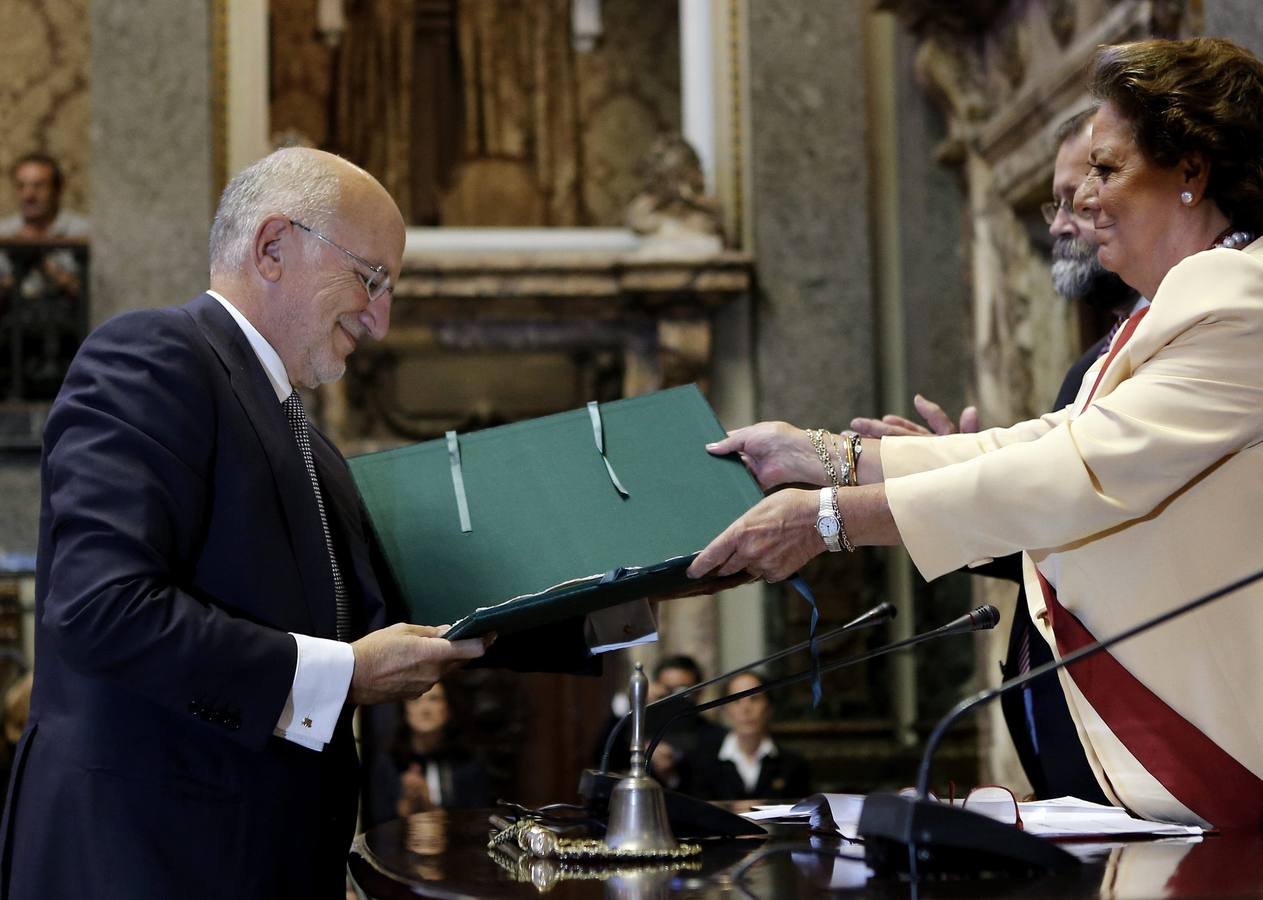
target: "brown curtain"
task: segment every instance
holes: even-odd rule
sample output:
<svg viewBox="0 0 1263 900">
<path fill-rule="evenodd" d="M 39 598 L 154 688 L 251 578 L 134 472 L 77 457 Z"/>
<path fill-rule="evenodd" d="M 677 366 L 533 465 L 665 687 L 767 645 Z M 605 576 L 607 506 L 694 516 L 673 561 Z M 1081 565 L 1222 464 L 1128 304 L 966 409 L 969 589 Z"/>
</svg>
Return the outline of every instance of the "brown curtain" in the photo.
<svg viewBox="0 0 1263 900">
<path fill-rule="evenodd" d="M 459 71 L 456 64 L 456 0 L 357 0 L 347 6 L 347 27 L 339 58 L 334 145 L 338 151 L 373 173 L 396 199 L 405 218 L 411 224 L 430 225 L 439 223 L 439 193 L 450 184 L 459 153 Z"/>
<path fill-rule="evenodd" d="M 577 225 L 581 208 L 575 70 L 569 39 L 569 0 L 358 0 L 347 5 L 348 23 L 339 61 L 335 148 L 376 175 L 398 201 L 406 220 L 413 224 L 494 225 Z"/>
</svg>

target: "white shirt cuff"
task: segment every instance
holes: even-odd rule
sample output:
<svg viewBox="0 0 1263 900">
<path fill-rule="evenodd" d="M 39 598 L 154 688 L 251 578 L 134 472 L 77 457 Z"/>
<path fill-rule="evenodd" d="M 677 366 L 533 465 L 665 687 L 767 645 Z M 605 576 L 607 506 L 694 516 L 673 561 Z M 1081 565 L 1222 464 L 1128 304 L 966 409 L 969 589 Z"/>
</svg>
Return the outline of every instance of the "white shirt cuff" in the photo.
<svg viewBox="0 0 1263 900">
<path fill-rule="evenodd" d="M 274 731 L 275 735 L 319 752 L 331 740 L 335 726 L 345 703 L 354 669 L 354 651 L 349 643 L 290 633 L 297 643 L 297 664 L 291 691 Z"/>
</svg>

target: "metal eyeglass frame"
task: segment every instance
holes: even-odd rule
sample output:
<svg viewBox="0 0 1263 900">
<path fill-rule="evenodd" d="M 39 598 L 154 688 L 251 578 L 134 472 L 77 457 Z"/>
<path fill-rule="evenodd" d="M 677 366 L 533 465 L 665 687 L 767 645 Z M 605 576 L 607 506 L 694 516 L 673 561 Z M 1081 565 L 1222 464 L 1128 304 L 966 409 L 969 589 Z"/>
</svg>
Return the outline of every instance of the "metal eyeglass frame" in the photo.
<svg viewBox="0 0 1263 900">
<path fill-rule="evenodd" d="M 366 276 L 361 273 L 357 273 L 364 285 L 370 302 L 375 301 L 387 292 L 393 294 L 394 286 L 391 282 L 389 273 L 384 265 L 375 265 L 329 238 L 318 231 L 298 221 L 290 219 L 290 224 L 309 233 L 318 239 L 341 251 L 357 263 L 372 272 L 372 276 Z"/>
</svg>

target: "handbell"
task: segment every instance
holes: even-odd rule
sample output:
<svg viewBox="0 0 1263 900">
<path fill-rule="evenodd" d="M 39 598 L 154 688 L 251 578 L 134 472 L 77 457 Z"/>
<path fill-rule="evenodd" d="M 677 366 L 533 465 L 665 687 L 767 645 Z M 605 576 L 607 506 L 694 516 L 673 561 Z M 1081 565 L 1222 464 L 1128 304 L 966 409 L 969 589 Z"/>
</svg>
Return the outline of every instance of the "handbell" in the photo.
<svg viewBox="0 0 1263 900">
<path fill-rule="evenodd" d="M 648 682 L 641 663 L 637 663 L 630 682 L 632 707 L 631 766 L 629 775 L 618 782 L 612 790 L 609 802 L 609 819 L 605 841 L 610 848 L 649 854 L 674 850 L 679 847 L 669 826 L 663 789 L 647 772 L 644 735 L 644 715 Z"/>
</svg>

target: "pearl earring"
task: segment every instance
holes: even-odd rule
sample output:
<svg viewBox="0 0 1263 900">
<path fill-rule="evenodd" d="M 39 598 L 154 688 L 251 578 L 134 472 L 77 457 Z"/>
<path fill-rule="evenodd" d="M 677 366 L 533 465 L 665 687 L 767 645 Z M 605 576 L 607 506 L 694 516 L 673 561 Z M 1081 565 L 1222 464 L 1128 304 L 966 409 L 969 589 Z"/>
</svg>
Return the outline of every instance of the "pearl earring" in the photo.
<svg viewBox="0 0 1263 900">
<path fill-rule="evenodd" d="M 1190 191 L 1186 190 L 1180 193 L 1180 199 L 1183 204 L 1188 205 L 1192 203 L 1193 199 L 1193 195 Z"/>
</svg>

